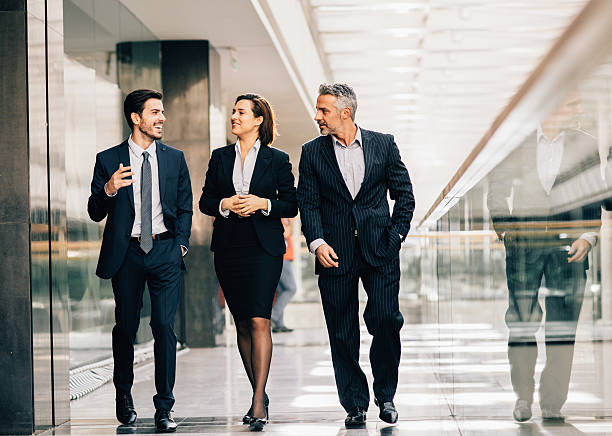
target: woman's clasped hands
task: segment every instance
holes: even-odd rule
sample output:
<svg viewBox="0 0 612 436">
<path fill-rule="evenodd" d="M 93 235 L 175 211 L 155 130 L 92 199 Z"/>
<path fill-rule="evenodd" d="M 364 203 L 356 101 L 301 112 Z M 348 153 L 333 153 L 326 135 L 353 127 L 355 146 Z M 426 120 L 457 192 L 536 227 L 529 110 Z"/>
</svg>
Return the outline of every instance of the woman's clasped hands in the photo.
<svg viewBox="0 0 612 436">
<path fill-rule="evenodd" d="M 222 205 L 222 210 L 229 210 L 243 217 L 247 217 L 259 210 L 268 210 L 268 200 L 252 194 L 243 195 L 239 194 L 234 195 L 234 196 L 224 199 Z"/>
</svg>

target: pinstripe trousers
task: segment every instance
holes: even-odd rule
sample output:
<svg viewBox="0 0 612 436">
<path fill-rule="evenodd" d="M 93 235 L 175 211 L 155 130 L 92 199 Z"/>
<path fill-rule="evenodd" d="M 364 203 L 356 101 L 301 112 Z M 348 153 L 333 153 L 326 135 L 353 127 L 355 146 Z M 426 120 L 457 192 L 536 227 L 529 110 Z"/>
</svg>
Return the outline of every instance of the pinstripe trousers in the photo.
<svg viewBox="0 0 612 436">
<path fill-rule="evenodd" d="M 321 274 L 318 280 L 329 337 L 336 384 L 341 405 L 347 412 L 356 407 L 361 407 L 367 411 L 370 399 L 367 379 L 359 364 L 360 332 L 358 316 L 358 280 L 361 279 L 368 298 L 364 314 L 364 320 L 369 333 L 373 336 L 369 355 L 374 380 L 373 389 L 375 397 L 381 402 L 391 401 L 396 392 L 401 351 L 400 332 L 404 320 L 400 311 L 398 298 L 400 273 L 398 253 L 381 267 L 372 267 L 363 259 L 357 238 L 355 238 L 355 253 L 351 267 L 348 273 L 341 275 Z"/>
</svg>

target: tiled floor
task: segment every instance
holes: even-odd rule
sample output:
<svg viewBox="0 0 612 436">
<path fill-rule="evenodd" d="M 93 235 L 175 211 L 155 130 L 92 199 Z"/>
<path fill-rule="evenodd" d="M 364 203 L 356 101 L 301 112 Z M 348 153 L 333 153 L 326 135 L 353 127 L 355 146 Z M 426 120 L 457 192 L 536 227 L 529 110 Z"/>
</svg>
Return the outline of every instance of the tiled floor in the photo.
<svg viewBox="0 0 612 436">
<path fill-rule="evenodd" d="M 569 398 L 564 410 L 567 416 L 566 423 L 548 424 L 542 422 L 536 400 L 533 420 L 523 424 L 515 423 L 511 417 L 515 398 L 510 383 L 505 341 L 506 333 L 499 324 L 485 322 L 488 315 L 472 318 L 478 322 L 455 324 L 406 324 L 402 331 L 403 350 L 398 391 L 395 400 L 401 420 L 396 426 L 385 426 L 377 417 L 377 407 L 371 404 L 366 429 L 346 431 L 343 424 L 344 412 L 338 404 L 325 328 L 300 328 L 293 332 L 275 335 L 275 349 L 268 388 L 271 422 L 265 429 L 266 433 L 277 435 L 348 435 L 557 435 L 612 435 L 612 418 L 606 418 L 611 410 L 608 365 L 612 344 L 583 339 L 577 344 Z M 240 425 L 240 417 L 249 408 L 250 390 L 231 333 L 227 337 L 227 345 L 211 349 L 192 349 L 179 354 L 175 395 L 174 415 L 179 425 L 178 432 L 208 435 L 229 435 L 247 432 L 247 427 Z M 55 434 L 88 435 L 130 434 L 154 434 L 152 397 L 154 393 L 153 366 L 148 364 L 137 369 L 133 393 L 139 417 L 136 427 L 119 426 L 114 417 L 114 389 L 111 383 L 72 403 L 72 422 L 55 430 Z M 369 335 L 362 329 L 362 367 L 369 374 L 368 352 Z"/>
</svg>

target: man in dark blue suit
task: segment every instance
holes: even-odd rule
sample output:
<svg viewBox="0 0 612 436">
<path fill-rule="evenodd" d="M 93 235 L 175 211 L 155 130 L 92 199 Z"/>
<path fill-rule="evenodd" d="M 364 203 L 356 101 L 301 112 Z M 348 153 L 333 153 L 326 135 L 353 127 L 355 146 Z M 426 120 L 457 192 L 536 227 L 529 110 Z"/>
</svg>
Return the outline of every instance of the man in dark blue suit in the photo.
<svg viewBox="0 0 612 436">
<path fill-rule="evenodd" d="M 359 364 L 358 280 L 361 279 L 368 298 L 363 320 L 373 338 L 369 354 L 374 380 L 375 403 L 380 407 L 380 419 L 390 423 L 397 423 L 398 416 L 393 400 L 397 386 L 401 347 L 399 331 L 404 323 L 398 302 L 400 271 L 399 250 L 409 230 L 415 204 L 409 175 L 392 136 L 359 128 L 354 121 L 357 103 L 353 89 L 346 84 L 320 85 L 315 118 L 322 134 L 302 147 L 297 194 L 303 231 L 310 249 L 316 256 L 316 270 L 329 336 L 336 382 L 341 404 L 348 413 L 345 422 L 347 428 L 364 427 L 370 398 L 366 377 Z M 395 202 L 392 216 L 387 199 L 387 192 Z"/>
<path fill-rule="evenodd" d="M 176 424 L 169 414 L 174 403 L 173 388 L 175 379 L 177 339 L 173 330 L 174 321 L 180 295 L 183 263 L 182 258 L 188 250 L 192 218 L 192 194 L 190 178 L 183 152 L 159 142 L 162 136 L 165 118 L 161 92 L 142 89 L 131 92 L 124 101 L 124 114 L 133 134 L 122 143 L 97 154 L 88 206 L 88 214 L 96 222 L 106 219 L 101 249 L 96 274 L 103 279 L 111 279 L 115 301 L 115 325 L 112 332 L 117 419 L 124 424 L 133 424 L 137 419 L 132 397 L 134 344 L 139 323 L 145 282 L 148 286 L 151 302 L 151 326 L 154 338 L 155 376 L 156 394 L 153 399 L 156 410 L 155 421 L 158 432 L 172 432 L 176 430 Z"/>
</svg>

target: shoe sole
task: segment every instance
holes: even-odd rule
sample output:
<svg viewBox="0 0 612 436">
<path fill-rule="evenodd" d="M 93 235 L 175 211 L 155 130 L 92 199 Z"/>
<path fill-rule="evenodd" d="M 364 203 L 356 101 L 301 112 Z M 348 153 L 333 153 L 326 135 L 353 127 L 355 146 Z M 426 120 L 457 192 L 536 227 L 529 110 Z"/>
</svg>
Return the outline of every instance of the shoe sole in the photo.
<svg viewBox="0 0 612 436">
<path fill-rule="evenodd" d="M 518 422 L 524 422 L 529 421 L 532 417 L 533 416 L 523 417 L 518 417 L 515 415 L 513 415 L 514 420 Z"/>
<path fill-rule="evenodd" d="M 366 427 L 366 423 L 353 424 L 349 424 L 345 423 L 345 427 L 348 429 L 355 429 L 364 428 Z"/>
<path fill-rule="evenodd" d="M 176 428 L 172 428 L 170 429 L 156 429 L 156 432 L 159 433 L 172 433 L 176 432 Z"/>
<path fill-rule="evenodd" d="M 563 423 L 565 422 L 565 418 L 563 417 L 542 417 L 542 421 L 548 423 Z"/>
</svg>

